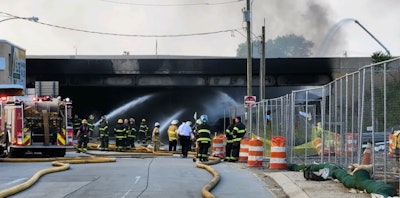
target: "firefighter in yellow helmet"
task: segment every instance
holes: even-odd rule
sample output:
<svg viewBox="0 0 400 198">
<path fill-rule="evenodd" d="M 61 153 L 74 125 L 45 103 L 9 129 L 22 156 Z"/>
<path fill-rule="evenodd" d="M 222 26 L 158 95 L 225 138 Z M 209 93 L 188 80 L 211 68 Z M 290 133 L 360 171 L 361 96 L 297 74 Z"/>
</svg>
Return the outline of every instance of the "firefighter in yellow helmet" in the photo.
<svg viewBox="0 0 400 198">
<path fill-rule="evenodd" d="M 87 120 L 85 119 L 83 119 L 82 122 L 82 124 L 79 129 L 77 133 L 78 141 L 77 151 L 78 153 L 83 152 L 87 152 L 87 145 L 89 141 L 90 131 Z"/>
<path fill-rule="evenodd" d="M 139 144 L 141 142 L 144 144 L 146 144 L 148 139 L 146 138 L 148 137 L 146 137 L 149 130 L 149 129 L 146 123 L 146 119 L 144 118 L 143 118 L 139 127 L 138 140 Z"/>
<path fill-rule="evenodd" d="M 116 141 L 116 150 L 118 151 L 122 151 L 124 147 L 124 142 L 126 131 L 126 129 L 123 122 L 123 119 L 119 118 L 121 119 L 118 119 L 117 123 L 114 128 L 114 132 Z"/>
</svg>

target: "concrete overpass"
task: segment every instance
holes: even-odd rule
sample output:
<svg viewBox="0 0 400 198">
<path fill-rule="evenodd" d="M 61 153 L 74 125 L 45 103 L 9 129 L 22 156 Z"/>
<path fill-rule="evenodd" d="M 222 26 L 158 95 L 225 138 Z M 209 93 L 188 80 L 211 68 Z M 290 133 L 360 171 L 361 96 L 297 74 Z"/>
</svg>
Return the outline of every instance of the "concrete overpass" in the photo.
<svg viewBox="0 0 400 198">
<path fill-rule="evenodd" d="M 73 112 L 86 119 L 89 114 L 94 114 L 97 119 L 102 115 L 116 115 L 109 118 L 111 123 L 115 123 L 117 118 L 127 118 L 132 117 L 137 119 L 146 118 L 151 123 L 157 121 L 162 124 L 169 123 L 168 119 L 192 119 L 195 112 L 207 114 L 217 131 L 221 130 L 221 118 L 229 116 L 230 107 L 243 104 L 243 99 L 246 94 L 247 78 L 246 59 L 217 57 L 182 57 L 159 56 L 27 56 L 27 87 L 34 87 L 35 81 L 59 81 L 60 95 L 64 97 L 70 97 L 74 102 Z M 371 62 L 370 58 L 295 58 L 285 59 L 266 59 L 266 98 L 277 97 L 308 86 L 324 85 L 333 79 L 346 73 L 350 73 Z M 259 59 L 253 59 L 253 92 L 257 97 L 259 90 Z"/>
<path fill-rule="evenodd" d="M 108 86 L 127 87 L 146 86 L 171 86 L 175 87 L 186 86 L 204 86 L 241 87 L 246 86 L 246 59 L 234 58 L 202 57 L 145 56 L 126 56 L 27 56 L 27 80 L 28 86 L 33 86 L 35 81 L 42 81 L 55 80 L 60 82 L 60 86 L 94 86 L 99 87 Z M 266 59 L 266 86 L 299 86 L 322 85 L 327 83 L 338 76 L 356 70 L 361 66 L 371 63 L 370 58 L 277 58 L 277 59 Z M 259 86 L 259 59 L 253 59 L 253 86 Z"/>
</svg>

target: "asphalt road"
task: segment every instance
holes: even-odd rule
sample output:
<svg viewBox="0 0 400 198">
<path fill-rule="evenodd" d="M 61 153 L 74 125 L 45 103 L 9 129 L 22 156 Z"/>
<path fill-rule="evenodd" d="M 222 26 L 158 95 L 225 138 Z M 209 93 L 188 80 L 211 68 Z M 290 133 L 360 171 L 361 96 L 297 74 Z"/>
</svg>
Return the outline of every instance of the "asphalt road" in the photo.
<svg viewBox="0 0 400 198">
<path fill-rule="evenodd" d="M 117 162 L 105 163 L 79 164 L 71 164 L 71 168 L 65 171 L 49 174 L 42 177 L 30 188 L 10 197 L 27 197 L 36 198 L 49 197 L 53 198 L 64 197 L 92 197 L 103 198 L 116 197 L 120 198 L 131 197 L 163 197 L 167 198 L 172 197 L 201 197 L 201 190 L 204 185 L 211 181 L 212 175 L 204 169 L 197 168 L 190 158 L 181 158 L 177 155 L 175 156 L 148 158 L 117 158 Z M 273 197 L 262 181 L 247 171 L 230 166 L 227 162 L 211 166 L 220 174 L 221 178 L 220 183 L 210 192 L 217 197 Z M 30 163 L 10 163 L 0 162 L 0 169 L 2 173 L 0 179 L 0 190 L 5 189 L 23 182 L 30 178 L 34 173 L 45 168 L 51 167 L 50 162 Z M 78 154 L 67 153 L 69 156 Z"/>
</svg>

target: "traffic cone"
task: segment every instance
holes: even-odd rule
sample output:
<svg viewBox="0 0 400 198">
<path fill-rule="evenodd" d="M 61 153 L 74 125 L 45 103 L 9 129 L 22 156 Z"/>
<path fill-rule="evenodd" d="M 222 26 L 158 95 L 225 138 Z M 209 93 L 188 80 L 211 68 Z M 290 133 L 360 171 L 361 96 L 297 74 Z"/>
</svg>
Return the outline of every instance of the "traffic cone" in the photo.
<svg viewBox="0 0 400 198">
<path fill-rule="evenodd" d="M 367 165 L 371 164 L 371 143 L 367 143 L 366 147 L 363 153 L 362 165 Z"/>
</svg>

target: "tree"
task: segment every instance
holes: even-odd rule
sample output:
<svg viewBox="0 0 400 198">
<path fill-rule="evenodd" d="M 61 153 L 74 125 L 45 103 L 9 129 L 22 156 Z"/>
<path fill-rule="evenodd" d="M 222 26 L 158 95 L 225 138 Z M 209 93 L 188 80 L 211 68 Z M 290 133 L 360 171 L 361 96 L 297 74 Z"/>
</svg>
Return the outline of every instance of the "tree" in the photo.
<svg viewBox="0 0 400 198">
<path fill-rule="evenodd" d="M 283 36 L 279 36 L 273 40 L 270 39 L 265 43 L 266 47 L 266 52 L 265 56 L 268 58 L 275 58 L 280 57 L 278 58 L 291 57 L 309 57 L 311 54 L 311 49 L 315 44 L 311 41 L 306 40 L 303 36 L 293 35 L 295 34 L 290 34 Z M 258 41 L 252 41 L 253 57 L 256 58 L 261 58 L 261 43 Z M 246 43 L 242 43 L 238 45 L 237 53 L 237 57 L 247 57 L 247 48 Z"/>
<path fill-rule="evenodd" d="M 371 57 L 374 64 L 375 63 L 376 63 L 388 60 L 392 58 L 390 54 L 385 53 L 381 51 L 377 51 L 379 52 L 374 52 Z"/>
</svg>

